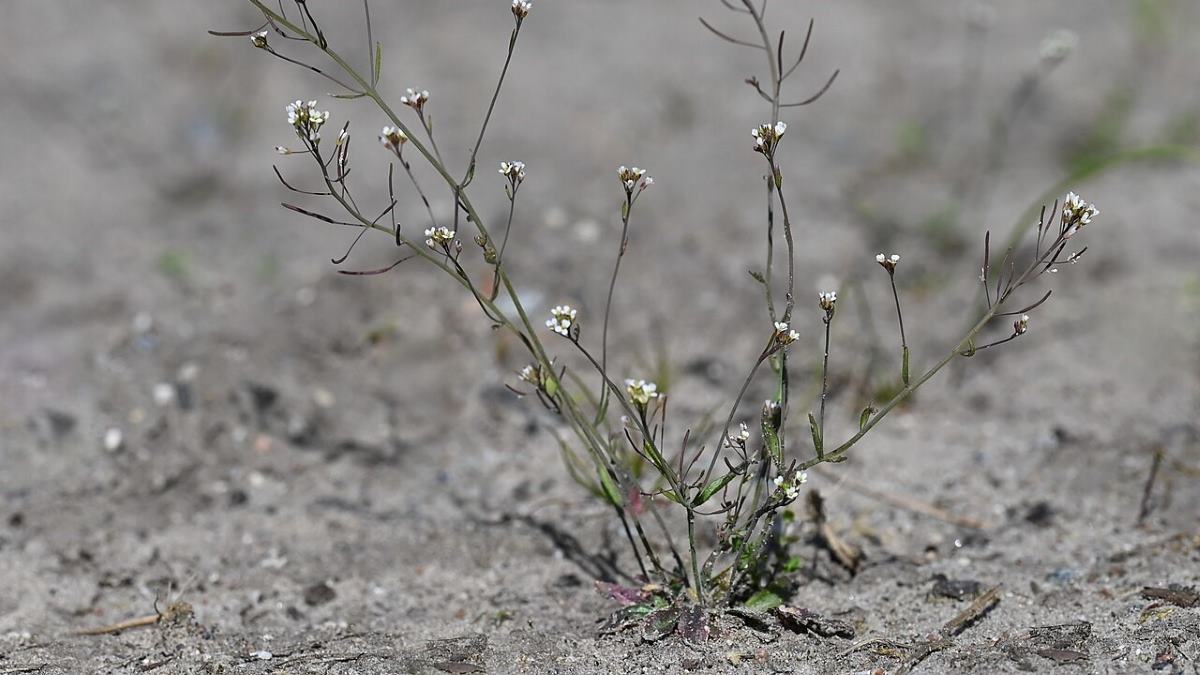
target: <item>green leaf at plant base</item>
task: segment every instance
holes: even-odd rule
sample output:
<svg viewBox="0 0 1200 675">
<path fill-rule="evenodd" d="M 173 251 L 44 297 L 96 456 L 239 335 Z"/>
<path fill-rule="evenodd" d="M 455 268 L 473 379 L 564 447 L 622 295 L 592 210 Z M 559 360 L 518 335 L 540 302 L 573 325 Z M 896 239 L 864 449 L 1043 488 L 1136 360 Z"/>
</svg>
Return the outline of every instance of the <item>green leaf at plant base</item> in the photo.
<svg viewBox="0 0 1200 675">
<path fill-rule="evenodd" d="M 763 589 L 753 594 L 743 605 L 743 608 L 755 612 L 765 612 L 773 609 L 783 604 L 784 599 L 770 589 Z"/>
<path fill-rule="evenodd" d="M 646 615 L 642 628 L 642 638 L 648 642 L 657 641 L 670 635 L 674 632 L 682 610 L 674 605 L 651 612 Z"/>
</svg>

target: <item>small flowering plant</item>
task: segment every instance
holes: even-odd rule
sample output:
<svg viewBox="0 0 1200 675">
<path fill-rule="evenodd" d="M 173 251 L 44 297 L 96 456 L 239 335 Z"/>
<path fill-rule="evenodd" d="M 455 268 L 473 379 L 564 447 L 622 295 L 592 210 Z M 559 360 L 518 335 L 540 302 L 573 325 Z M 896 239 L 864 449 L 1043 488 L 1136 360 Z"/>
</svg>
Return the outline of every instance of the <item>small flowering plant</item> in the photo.
<svg viewBox="0 0 1200 675">
<path fill-rule="evenodd" d="M 901 388 L 884 404 L 862 410 L 856 428 L 835 442 L 826 424 L 832 334 L 839 304 L 837 289 L 824 290 L 798 308 L 795 284 L 796 233 L 778 160 L 787 128 L 782 113 L 818 100 L 838 76 L 836 70 L 818 91 L 800 100 L 786 101 L 782 85 L 803 61 L 812 29 L 791 65 L 784 61 L 783 34 L 772 42 L 760 6 L 748 0 L 722 2 L 752 20 L 762 42 L 738 40 L 704 22 L 721 39 L 766 51 L 769 77 L 765 84 L 754 77 L 746 81 L 769 106 L 769 119 L 751 130 L 754 151 L 766 162 L 765 267 L 750 274 L 763 288 L 766 306 L 762 324 L 749 328 L 762 346 L 718 426 L 698 425 L 678 441 L 666 438 L 669 392 L 610 363 L 608 336 L 613 300 L 636 204 L 655 182 L 644 168 L 618 167 L 621 231 L 601 313 L 590 317 L 563 303 L 537 317 L 525 304 L 510 276 L 505 258 L 519 191 L 527 176 L 525 163 L 509 159 L 495 164 L 508 208 L 498 227 L 481 216 L 473 187 L 478 157 L 524 23 L 532 16 L 532 1 L 511 0 L 513 22 L 505 63 L 462 174 L 443 160 L 429 115 L 432 97 L 426 89 L 407 88 L 394 107 L 381 90 L 382 46 L 374 41 L 367 2 L 367 39 L 373 58 L 367 73 L 352 67 L 326 36 L 307 2 L 280 3 L 246 0 L 262 15 L 263 26 L 227 35 L 249 36 L 252 47 L 319 75 L 339 88 L 338 98 L 367 99 L 386 120 L 377 138 L 391 159 L 383 208 L 366 212 L 349 179 L 351 135 L 346 121 L 331 148 L 322 144 L 322 128 L 331 118 L 313 99 L 287 105 L 286 119 L 301 147 L 276 147 L 278 153 L 307 159 L 317 181 L 315 189 L 296 188 L 275 168 L 282 185 L 299 194 L 325 200 L 345 215 L 336 217 L 286 202 L 283 207 L 322 222 L 360 230 L 348 252 L 332 262 L 341 266 L 367 231 L 383 232 L 400 255 L 386 268 L 341 273 L 379 275 L 417 257 L 464 288 L 493 327 L 515 335 L 530 362 L 517 372 L 512 391 L 533 396 L 563 424 L 557 436 L 570 477 L 612 510 L 637 571 L 604 588 L 625 607 L 612 618 L 614 629 L 644 621 L 644 634 L 662 637 L 677 629 L 689 640 L 705 640 L 715 611 L 777 588 L 788 567 L 781 527 L 815 465 L 839 461 L 884 418 L 950 362 L 1012 341 L 1028 332 L 1031 314 L 1051 297 L 1048 289 L 1034 302 L 1017 302 L 1022 289 L 1087 251 L 1067 252 L 1067 245 L 1098 216 L 1098 210 L 1073 192 L 1041 213 L 1031 254 L 1009 249 L 997 265 L 991 260 L 990 233 L 985 234 L 979 280 L 986 303 L 970 329 L 937 361 L 912 374 L 898 283 L 901 255 L 879 252 L 874 261 L 886 271 L 897 313 Z M 799 326 L 819 320 L 824 332 L 817 410 L 805 411 L 809 439 L 790 438 L 796 406 L 789 396 L 796 373 L 788 358 L 806 342 Z M 451 217 L 438 219 L 404 152 L 431 166 L 455 204 Z M 419 236 L 397 223 L 396 166 L 402 170 L 428 218 Z M 318 51 L 338 67 L 331 73 L 276 50 L 271 41 Z M 748 420 L 746 394 L 759 378 L 773 379 L 774 395 L 763 402 L 756 423 Z M 776 278 L 776 229 L 782 229 L 786 274 Z M 987 338 L 995 325 L 1011 321 L 1012 331 Z M 478 283 L 480 270 L 492 278 L 490 286 Z"/>
</svg>

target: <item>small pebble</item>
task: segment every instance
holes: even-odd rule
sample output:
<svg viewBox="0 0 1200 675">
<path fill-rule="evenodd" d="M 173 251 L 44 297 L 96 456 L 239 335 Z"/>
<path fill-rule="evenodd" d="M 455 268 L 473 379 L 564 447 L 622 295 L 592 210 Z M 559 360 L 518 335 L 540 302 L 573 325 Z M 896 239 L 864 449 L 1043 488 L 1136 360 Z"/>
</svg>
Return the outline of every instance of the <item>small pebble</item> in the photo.
<svg viewBox="0 0 1200 675">
<path fill-rule="evenodd" d="M 149 313 L 143 312 L 139 312 L 134 317 L 132 321 L 132 328 L 135 333 L 142 334 L 149 332 L 153 328 L 154 324 L 153 318 Z"/>
<path fill-rule="evenodd" d="M 112 427 L 105 432 L 103 439 L 103 446 L 106 451 L 111 452 L 118 452 L 123 446 L 123 434 L 120 428 Z"/>
<path fill-rule="evenodd" d="M 336 401 L 334 395 L 326 389 L 318 387 L 313 390 L 312 397 L 315 404 L 320 408 L 329 408 L 333 407 Z"/>
<path fill-rule="evenodd" d="M 193 362 L 187 362 L 180 367 L 177 375 L 177 379 L 182 382 L 189 382 L 195 379 L 199 372 L 199 366 Z"/>
<path fill-rule="evenodd" d="M 156 405 L 163 407 L 170 405 L 175 400 L 175 387 L 169 383 L 161 382 L 154 385 L 153 390 L 153 399 Z"/>
</svg>

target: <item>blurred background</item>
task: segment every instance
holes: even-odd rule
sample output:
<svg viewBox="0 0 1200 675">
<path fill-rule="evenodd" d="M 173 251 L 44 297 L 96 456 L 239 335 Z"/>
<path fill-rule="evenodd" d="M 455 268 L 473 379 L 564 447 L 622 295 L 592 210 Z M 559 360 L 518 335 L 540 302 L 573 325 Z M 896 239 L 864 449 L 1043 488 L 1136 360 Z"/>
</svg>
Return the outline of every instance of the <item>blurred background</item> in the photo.
<svg viewBox="0 0 1200 675">
<path fill-rule="evenodd" d="M 41 635 L 148 612 L 155 595 L 184 585 L 202 623 L 231 635 L 298 634 L 327 622 L 390 627 L 412 639 L 450 636 L 481 613 L 538 611 L 562 632 L 583 632 L 605 608 L 569 582 L 590 579 L 534 528 L 490 526 L 515 510 L 582 529 L 585 547 L 602 548 L 609 533 L 602 508 L 586 504 L 562 471 L 547 417 L 503 388 L 523 363 L 455 284 L 414 260 L 381 277 L 341 277 L 332 264 L 356 235 L 279 208 L 285 199 L 337 216 L 330 205 L 286 193 L 270 169 L 275 163 L 296 186 L 315 189 L 311 167 L 272 148 L 294 142 L 283 106 L 312 97 L 331 112 L 328 137 L 350 119 L 360 201 L 385 206 L 386 156 L 374 139 L 385 120 L 368 102 L 333 100 L 328 82 L 211 30 L 248 30 L 260 24 L 246 2 L 7 2 L 0 25 L 0 516 L 0 630 Z M 971 321 L 984 231 L 998 242 L 1069 188 L 1100 207 L 1083 261 L 1054 277 L 1055 295 L 1019 342 L 942 377 L 862 447 L 849 475 L 999 522 L 1045 501 L 1070 524 L 1077 555 L 1102 549 L 1100 523 L 1135 510 L 1151 455 L 1161 447 L 1173 495 L 1156 514 L 1161 531 L 1195 525 L 1200 358 L 1200 251 L 1197 146 L 1200 141 L 1200 5 L 1182 0 L 1019 2 L 776 2 L 767 17 L 794 50 L 815 18 L 808 58 L 786 85 L 784 99 L 806 99 L 838 68 L 836 84 L 814 105 L 789 109 L 781 163 L 798 232 L 799 303 L 813 310 L 798 326 L 808 343 L 796 366 L 808 374 L 819 359 L 817 287 L 844 291 L 834 406 L 841 432 L 852 429 L 862 404 L 893 386 L 891 297 L 873 254 L 900 252 L 909 336 L 918 365 L 941 355 Z M 763 264 L 762 164 L 748 134 L 770 111 L 742 80 L 766 74 L 762 53 L 718 41 L 696 21 L 699 14 L 736 36 L 751 35 L 743 17 L 707 1 L 538 2 L 527 20 L 481 156 L 472 198 L 493 221 L 507 208 L 495 166 L 504 159 L 527 163 L 508 261 L 534 315 L 566 302 L 597 322 L 619 231 L 617 165 L 645 166 L 657 181 L 639 203 L 615 310 L 613 341 L 621 375 L 658 378 L 674 395 L 679 431 L 734 392 L 759 339 L 739 327 L 766 320 L 759 289 L 746 272 Z M 385 44 L 381 90 L 395 105 L 406 87 L 427 88 L 440 148 L 461 173 L 500 68 L 512 21 L 506 1 L 374 3 L 375 36 Z M 358 5 L 311 0 L 333 45 L 364 69 L 368 59 Z M 955 537 L 932 523 L 891 515 L 880 548 L 918 554 Z M 385 235 L 366 236 L 343 267 L 364 270 L 393 262 L 396 251 Z M 878 506 L 833 481 L 825 495 L 847 523 Z M 1036 562 L 1061 533 L 1040 531 L 1005 550 Z M 413 236 L 425 226 L 421 205 L 405 184 L 397 212 Z M 429 172 L 420 173 L 440 215 L 450 206 Z M 281 43 L 281 52 L 326 66 L 308 50 Z"/>
</svg>

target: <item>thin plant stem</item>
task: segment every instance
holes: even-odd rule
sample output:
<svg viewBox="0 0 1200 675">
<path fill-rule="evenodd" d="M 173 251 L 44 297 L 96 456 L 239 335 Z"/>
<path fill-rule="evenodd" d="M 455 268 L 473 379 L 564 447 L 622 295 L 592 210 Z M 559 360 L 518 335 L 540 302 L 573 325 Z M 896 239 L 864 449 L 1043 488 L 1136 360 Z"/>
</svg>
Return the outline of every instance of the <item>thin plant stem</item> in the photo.
<svg viewBox="0 0 1200 675">
<path fill-rule="evenodd" d="M 894 276 L 894 272 L 889 273 L 898 318 L 900 334 L 902 342 L 902 348 L 907 351 L 907 345 L 901 308 Z"/>
<path fill-rule="evenodd" d="M 601 370 L 607 372 L 608 337 L 610 317 L 616 283 L 622 261 L 628 246 L 628 232 L 633 202 L 632 192 L 627 191 L 625 204 L 623 209 L 621 238 L 608 289 L 603 317 L 603 322 L 601 340 Z M 602 383 L 600 399 L 601 403 L 598 415 L 603 415 L 606 399 L 605 390 Z"/>
<path fill-rule="evenodd" d="M 829 313 L 825 318 L 824 345 L 824 350 L 822 368 L 822 384 L 820 398 L 820 406 L 818 420 L 818 424 L 821 434 L 824 434 L 825 426 L 824 424 L 826 403 L 828 387 L 828 370 L 830 347 L 831 326 L 833 314 Z"/>
<path fill-rule="evenodd" d="M 476 141 L 471 153 L 466 175 L 459 184 L 459 188 L 465 188 L 472 181 L 475 171 L 477 155 L 495 107 L 513 56 L 522 21 L 518 19 L 511 34 L 506 56 L 499 79 L 493 93 Z"/>
</svg>

